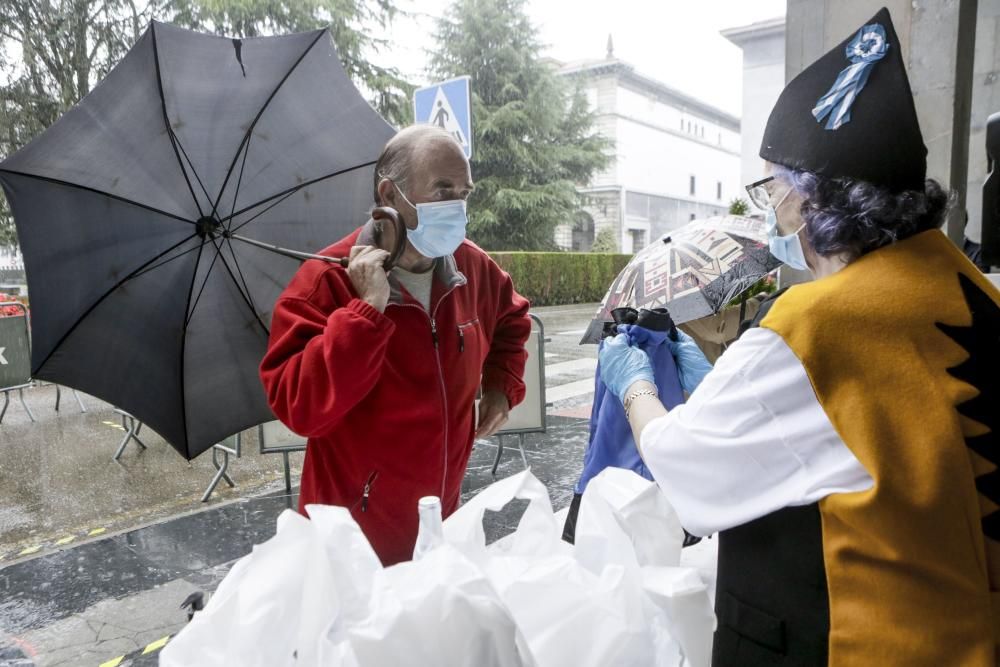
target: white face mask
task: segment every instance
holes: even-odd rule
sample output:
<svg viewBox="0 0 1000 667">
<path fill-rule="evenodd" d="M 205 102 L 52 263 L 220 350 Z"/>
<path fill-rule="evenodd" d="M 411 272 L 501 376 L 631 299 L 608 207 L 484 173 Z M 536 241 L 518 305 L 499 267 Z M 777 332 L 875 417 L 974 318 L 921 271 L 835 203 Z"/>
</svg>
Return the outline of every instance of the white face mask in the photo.
<svg viewBox="0 0 1000 667">
<path fill-rule="evenodd" d="M 776 210 L 791 192 L 790 188 L 775 206 L 768 206 L 765 221 L 770 253 L 776 258 L 793 269 L 804 270 L 808 268 L 799 236 L 799 232 L 806 226 L 804 222 L 793 234 L 778 236 Z"/>
<path fill-rule="evenodd" d="M 414 205 L 394 183 L 401 197 L 417 211 L 417 228 L 407 232 L 407 239 L 420 254 L 430 258 L 442 257 L 453 254 L 465 239 L 468 221 L 465 201 L 460 199 L 436 202 L 422 203 Z"/>
</svg>

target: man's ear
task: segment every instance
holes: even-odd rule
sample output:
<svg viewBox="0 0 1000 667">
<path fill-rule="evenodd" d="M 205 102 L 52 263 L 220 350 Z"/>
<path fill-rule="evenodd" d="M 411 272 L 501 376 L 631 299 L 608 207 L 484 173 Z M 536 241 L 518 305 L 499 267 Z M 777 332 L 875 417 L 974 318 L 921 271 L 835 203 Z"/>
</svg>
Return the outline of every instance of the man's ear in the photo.
<svg viewBox="0 0 1000 667">
<path fill-rule="evenodd" d="M 377 188 L 381 205 L 389 206 L 398 209 L 396 198 L 396 190 L 391 180 L 383 177 L 380 181 Z"/>
</svg>

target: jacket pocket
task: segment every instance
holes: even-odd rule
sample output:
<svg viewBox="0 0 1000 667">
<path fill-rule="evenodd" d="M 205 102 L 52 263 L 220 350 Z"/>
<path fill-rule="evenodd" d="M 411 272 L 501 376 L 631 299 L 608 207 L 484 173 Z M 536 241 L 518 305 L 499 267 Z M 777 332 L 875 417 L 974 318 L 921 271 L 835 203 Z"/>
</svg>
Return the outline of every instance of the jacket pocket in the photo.
<svg viewBox="0 0 1000 667">
<path fill-rule="evenodd" d="M 785 625 L 783 620 L 738 599 L 730 593 L 724 593 L 719 602 L 717 612 L 719 623 L 727 627 L 741 637 L 782 656 L 786 654 L 786 646 Z"/>
<path fill-rule="evenodd" d="M 474 346 L 478 350 L 479 339 L 481 334 L 480 329 L 480 320 L 477 318 L 457 325 L 458 343 L 458 348 L 460 354 L 465 354 L 467 346 Z"/>
</svg>

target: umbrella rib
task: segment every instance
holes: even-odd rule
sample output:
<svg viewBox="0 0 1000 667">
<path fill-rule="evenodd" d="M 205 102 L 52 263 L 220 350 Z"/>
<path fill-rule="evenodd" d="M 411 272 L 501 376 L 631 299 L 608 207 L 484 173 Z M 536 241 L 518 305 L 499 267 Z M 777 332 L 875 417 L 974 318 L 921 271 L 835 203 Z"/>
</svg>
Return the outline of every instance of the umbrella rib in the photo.
<svg viewBox="0 0 1000 667">
<path fill-rule="evenodd" d="M 241 165 L 239 174 L 234 193 L 230 216 L 227 220 L 228 224 L 226 227 L 227 231 L 231 227 L 233 214 L 234 213 L 243 176 L 246 162 L 249 151 L 250 140 L 247 140 L 246 147 L 243 153 L 243 159 Z"/>
<path fill-rule="evenodd" d="M 204 245 L 204 241 L 198 245 L 183 251 L 176 255 L 156 264 L 155 265 L 143 270 L 132 277 L 132 279 L 137 278 L 178 259 L 190 253 L 200 249 Z"/>
<path fill-rule="evenodd" d="M 2 172 L 33 179 L 45 181 L 64 186 L 86 191 L 123 202 L 158 214 L 168 218 L 174 219 L 194 226 L 196 222 L 179 215 L 167 212 L 135 201 L 121 196 L 86 186 L 54 178 L 18 171 L 2 168 L 0 168 L 0 172 Z"/>
<path fill-rule="evenodd" d="M 278 199 L 280 200 L 230 231 L 235 232 L 264 213 L 268 210 L 296 192 L 301 189 L 322 181 L 359 169 L 365 168 L 373 165 L 377 162 L 373 160 L 365 163 L 333 172 L 302 183 L 275 194 L 242 209 L 237 211 L 223 221 L 228 221 L 244 213 L 274 200 Z"/>
<path fill-rule="evenodd" d="M 144 269 L 193 238 L 196 238 L 197 234 L 193 234 L 178 242 L 144 263 L 128 274 L 96 300 L 74 323 L 59 340 L 45 358 L 33 370 L 33 374 L 38 372 L 48 361 L 56 351 L 91 313 L 107 298 L 124 284 L 133 278 Z"/>
<path fill-rule="evenodd" d="M 186 319 L 184 327 L 187 328 L 193 318 L 195 310 L 206 287 L 212 271 L 220 254 L 213 241 L 213 247 L 216 247 L 217 251 L 211 262 L 207 271 L 205 277 L 193 304 L 186 315 Z"/>
<path fill-rule="evenodd" d="M 233 263 L 236 268 L 243 285 L 249 305 L 256 315 L 257 310 L 253 302 L 251 292 L 241 268 L 237 260 L 237 257 L 230 238 L 226 236 L 225 240 L 229 247 L 233 259 Z M 225 263 L 225 259 L 223 256 L 223 260 Z"/>
<path fill-rule="evenodd" d="M 181 411 L 183 432 L 185 440 L 185 449 L 188 450 L 188 435 L 186 402 L 184 394 L 184 383 L 186 364 L 186 343 L 187 339 L 186 332 L 188 321 L 188 314 L 191 302 L 191 298 L 196 280 L 202 254 L 206 241 L 203 240 L 198 246 L 198 256 L 196 259 L 187 297 L 184 313 L 185 320 L 181 338 L 180 371 L 181 405 Z"/>
<path fill-rule="evenodd" d="M 293 64 L 268 97 L 249 126 L 228 170 L 222 185 L 212 207 L 212 216 L 216 215 L 219 204 L 239 157 L 240 153 L 248 142 L 251 135 L 257 123 L 279 90 L 314 46 L 328 30 L 324 29 L 317 32 L 317 35 Z"/>
<path fill-rule="evenodd" d="M 265 208 L 238 225 L 235 229 L 230 228 L 230 233 L 233 234 L 263 215 L 290 197 L 299 190 L 294 190 L 287 193 L 279 199 L 278 199 Z M 229 219 L 231 222 L 232 218 Z"/>
<path fill-rule="evenodd" d="M 265 334 L 269 336 L 269 328 L 264 324 L 250 298 L 249 291 L 245 294 L 237 281 L 235 276 L 229 266 L 220 248 L 216 246 L 219 251 L 218 255 L 222 258 L 222 262 L 234 283 L 238 291 L 243 298 L 246 304 L 251 311 L 258 323 L 261 327 Z M 214 239 L 212 244 L 215 245 Z M 234 261 L 235 263 L 235 254 Z"/>
<path fill-rule="evenodd" d="M 211 201 L 211 197 L 208 192 L 207 189 L 200 178 L 194 166 L 194 165 L 180 141 L 176 136 L 176 135 L 170 127 L 170 134 L 176 141 L 176 145 L 180 150 L 191 169 L 191 170 L 194 175 L 196 180 L 205 196 L 207 201 Z"/>
<path fill-rule="evenodd" d="M 204 215 L 182 160 L 178 149 L 179 141 L 176 137 L 170 124 L 165 101 L 155 28 L 155 23 L 150 23 L 150 29 L 154 59 L 155 71 L 164 124 L 179 166 L 190 193 L 199 213 L 199 217 L 203 217 Z M 195 169 L 192 164 L 192 172 Z"/>
</svg>

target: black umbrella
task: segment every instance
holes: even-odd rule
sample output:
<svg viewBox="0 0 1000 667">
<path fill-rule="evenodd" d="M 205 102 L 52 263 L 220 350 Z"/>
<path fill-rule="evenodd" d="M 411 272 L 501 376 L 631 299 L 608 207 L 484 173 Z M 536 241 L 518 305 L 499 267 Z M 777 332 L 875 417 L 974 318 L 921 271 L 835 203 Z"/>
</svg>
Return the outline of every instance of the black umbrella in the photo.
<svg viewBox="0 0 1000 667">
<path fill-rule="evenodd" d="M 135 46 L 95 90 L 34 141 L 0 165 L 0 179 L 13 210 L 26 267 L 33 310 L 33 377 L 77 388 L 123 408 L 157 431 L 188 459 L 227 436 L 271 419 L 256 368 L 265 350 L 272 306 L 300 263 L 264 247 L 270 245 L 313 251 L 327 246 L 363 222 L 372 196 L 373 165 L 381 147 L 395 132 L 362 98 L 340 65 L 328 31 L 241 40 L 209 36 L 153 22 Z"/>
</svg>

